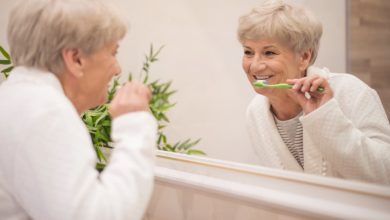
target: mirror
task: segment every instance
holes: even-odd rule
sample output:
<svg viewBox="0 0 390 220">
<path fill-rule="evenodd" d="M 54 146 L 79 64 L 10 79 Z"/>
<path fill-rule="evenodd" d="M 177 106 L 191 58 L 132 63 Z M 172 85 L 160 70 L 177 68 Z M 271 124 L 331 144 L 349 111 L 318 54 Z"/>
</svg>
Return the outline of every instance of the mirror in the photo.
<svg viewBox="0 0 390 220">
<path fill-rule="evenodd" d="M 204 157 L 194 157 L 190 155 L 172 153 L 165 151 L 158 151 L 157 156 L 155 175 L 155 186 L 152 197 L 145 215 L 145 220 L 162 219 L 178 220 L 189 219 L 213 220 L 218 219 L 230 220 L 243 219 L 247 220 L 268 219 L 368 219 L 389 219 L 390 192 L 387 187 L 313 175 L 306 175 L 296 172 L 291 172 L 244 164 Z"/>
<path fill-rule="evenodd" d="M 187 0 L 183 1 L 173 0 L 160 1 L 156 0 L 135 1 L 117 0 L 117 4 L 124 8 L 131 22 L 130 31 L 122 42 L 118 56 L 124 73 L 140 69 L 143 61 L 143 55 L 151 43 L 157 46 L 166 45 L 160 56 L 160 61 L 153 65 L 151 71 L 151 76 L 160 79 L 173 81 L 172 87 L 178 91 L 173 97 L 173 101 L 178 103 L 169 113 L 171 123 L 166 129 L 166 134 L 174 141 L 190 138 L 201 138 L 202 140 L 196 147 L 206 152 L 209 157 L 244 163 L 256 163 L 245 125 L 245 112 L 250 101 L 255 94 L 248 82 L 241 66 L 242 48 L 237 39 L 236 32 L 239 17 L 259 4 L 259 0 L 244 0 L 240 1 L 232 0 L 217 1 L 199 0 Z M 347 0 L 323 0 L 319 1 L 297 0 L 311 9 L 322 22 L 324 31 L 318 57 L 315 65 L 321 67 L 327 67 L 333 72 L 349 72 L 359 65 L 359 60 L 353 60 L 351 56 L 351 48 L 348 39 L 360 39 L 350 35 L 348 22 L 351 17 L 348 12 L 351 8 L 351 2 Z M 0 13 L 0 39 L 2 43 L 6 41 L 6 27 L 8 20 L 8 15 L 14 0 L 3 0 L 2 7 L 5 13 Z M 389 76 L 381 75 L 382 79 L 371 80 L 375 77 L 364 73 L 357 76 L 368 83 L 372 80 L 374 86 L 381 82 L 389 82 Z M 379 84 L 383 103 L 389 103 L 390 95 L 389 84 L 380 83 Z M 390 106 L 386 106 L 388 115 L 390 115 Z M 352 23 L 359 21 L 355 19 Z"/>
</svg>

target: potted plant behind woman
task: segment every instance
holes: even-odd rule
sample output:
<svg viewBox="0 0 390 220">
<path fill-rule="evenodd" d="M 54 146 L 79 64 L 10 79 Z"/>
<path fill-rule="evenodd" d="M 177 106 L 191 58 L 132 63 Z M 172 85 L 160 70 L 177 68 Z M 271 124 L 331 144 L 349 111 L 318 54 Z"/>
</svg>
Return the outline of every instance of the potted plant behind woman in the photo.
<svg viewBox="0 0 390 220">
<path fill-rule="evenodd" d="M 166 112 L 176 104 L 171 102 L 169 99 L 176 91 L 171 89 L 171 81 L 165 82 L 161 82 L 157 80 L 150 82 L 150 78 L 149 76 L 151 64 L 158 61 L 158 55 L 164 47 L 160 47 L 156 52 L 154 49 L 152 44 L 149 51 L 145 58 L 141 72 L 141 80 L 148 85 L 152 92 L 152 98 L 149 104 L 150 110 L 158 122 L 158 137 L 156 145 L 159 150 L 181 153 L 192 155 L 206 155 L 203 151 L 192 148 L 199 143 L 200 139 L 194 140 L 188 139 L 171 144 L 168 140 L 163 130 L 170 122 L 167 116 Z M 96 167 L 99 171 L 102 171 L 109 159 L 110 150 L 112 147 L 112 143 L 110 135 L 111 131 L 111 118 L 108 112 L 108 105 L 111 101 L 117 89 L 120 85 L 118 76 L 114 80 L 108 92 L 108 103 L 96 107 L 85 112 L 81 116 L 88 129 L 91 136 L 98 160 Z M 8 77 L 13 68 L 10 56 L 8 52 L 4 48 L 0 46 L 0 52 L 4 58 L 0 60 L 0 64 L 7 66 L 1 71 L 6 79 Z M 133 74 L 129 72 L 128 81 L 132 80 Z"/>
</svg>

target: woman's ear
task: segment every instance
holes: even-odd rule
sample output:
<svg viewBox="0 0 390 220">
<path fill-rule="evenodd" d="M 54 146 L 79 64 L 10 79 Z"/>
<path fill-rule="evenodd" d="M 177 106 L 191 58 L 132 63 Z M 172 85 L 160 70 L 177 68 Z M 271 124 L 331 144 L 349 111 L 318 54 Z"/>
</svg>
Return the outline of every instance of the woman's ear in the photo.
<svg viewBox="0 0 390 220">
<path fill-rule="evenodd" d="M 65 71 L 69 72 L 72 75 L 78 78 L 83 76 L 82 66 L 81 57 L 81 53 L 79 49 L 71 48 L 66 48 L 62 49 L 61 53 L 64 64 Z"/>
<path fill-rule="evenodd" d="M 300 58 L 299 56 L 299 67 L 300 71 L 305 71 L 308 67 L 309 66 L 312 55 L 312 51 L 311 49 L 307 49 L 305 50 L 299 54 Z"/>
</svg>

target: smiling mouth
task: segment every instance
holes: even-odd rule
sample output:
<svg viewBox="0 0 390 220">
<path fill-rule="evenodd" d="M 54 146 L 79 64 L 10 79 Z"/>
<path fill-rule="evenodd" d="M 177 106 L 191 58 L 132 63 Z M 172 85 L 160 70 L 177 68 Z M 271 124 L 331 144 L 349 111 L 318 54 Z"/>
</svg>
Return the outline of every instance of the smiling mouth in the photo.
<svg viewBox="0 0 390 220">
<path fill-rule="evenodd" d="M 267 80 L 271 78 L 272 77 L 274 76 L 270 75 L 253 75 L 253 78 L 256 80 Z"/>
</svg>

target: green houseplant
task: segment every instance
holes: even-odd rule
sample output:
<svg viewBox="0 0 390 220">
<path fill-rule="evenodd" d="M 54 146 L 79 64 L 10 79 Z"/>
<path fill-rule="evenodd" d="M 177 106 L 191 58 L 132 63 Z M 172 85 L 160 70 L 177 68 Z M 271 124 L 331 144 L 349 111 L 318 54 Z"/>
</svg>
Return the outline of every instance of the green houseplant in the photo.
<svg viewBox="0 0 390 220">
<path fill-rule="evenodd" d="M 166 112 L 175 105 L 175 103 L 171 103 L 169 99 L 176 91 L 171 89 L 171 81 L 165 82 L 158 80 L 150 81 L 150 68 L 153 63 L 158 61 L 158 57 L 163 47 L 160 47 L 156 52 L 151 44 L 149 52 L 146 56 L 140 73 L 142 81 L 150 87 L 153 95 L 149 105 L 151 111 L 158 123 L 158 139 L 156 145 L 159 150 L 169 151 L 194 155 L 206 155 L 203 151 L 192 148 L 200 141 L 200 139 L 194 140 L 188 139 L 171 144 L 164 133 L 164 129 L 170 122 L 167 116 Z M 95 151 L 97 155 L 98 161 L 96 168 L 101 171 L 104 167 L 108 160 L 108 156 L 111 148 L 113 148 L 112 142 L 110 137 L 111 129 L 111 118 L 108 112 L 108 106 L 112 99 L 119 85 L 119 78 L 114 78 L 113 82 L 108 91 L 108 102 L 95 108 L 89 110 L 83 113 L 81 117 L 89 130 L 94 146 Z M 13 67 L 10 56 L 3 47 L 0 46 L 0 53 L 3 55 L 4 59 L 0 60 L 0 63 L 6 67 L 0 72 L 7 78 Z M 133 74 L 129 72 L 128 80 L 132 80 Z"/>
<path fill-rule="evenodd" d="M 5 66 L 5 68 L 1 70 L 1 72 L 4 76 L 6 78 L 8 77 L 10 72 L 12 71 L 13 67 L 12 65 L 10 56 L 8 52 L 1 46 L 0 47 L 0 52 L 3 56 L 5 58 L 0 60 L 0 64 Z"/>
</svg>

